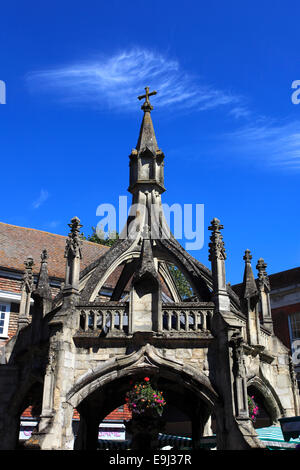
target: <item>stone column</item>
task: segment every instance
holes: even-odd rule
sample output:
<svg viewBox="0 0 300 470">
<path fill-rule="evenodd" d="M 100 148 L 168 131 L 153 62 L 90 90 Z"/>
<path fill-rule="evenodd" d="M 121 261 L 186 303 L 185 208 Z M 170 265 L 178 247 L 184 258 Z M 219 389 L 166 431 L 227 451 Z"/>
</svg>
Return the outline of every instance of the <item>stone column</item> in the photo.
<svg viewBox="0 0 300 470">
<path fill-rule="evenodd" d="M 209 358 L 212 382 L 220 394 L 221 400 L 215 411 L 217 428 L 217 446 L 219 450 L 226 449 L 238 450 L 261 446 L 248 416 L 248 409 L 245 403 L 247 396 L 245 389 L 245 377 L 243 367 L 243 352 L 241 348 L 241 326 L 237 321 L 235 314 L 231 310 L 230 299 L 226 288 L 225 267 L 226 254 L 222 235 L 220 231 L 223 227 L 218 219 L 213 219 L 209 228 L 212 232 L 209 255 L 212 267 L 213 287 L 213 300 L 215 304 L 215 310 L 212 320 L 212 326 L 211 330 L 216 339 L 209 352 Z"/>
<path fill-rule="evenodd" d="M 65 256 L 67 260 L 66 265 L 66 279 L 63 291 L 63 303 L 61 307 L 49 322 L 50 336 L 49 343 L 48 364 L 45 375 L 43 397 L 43 402 L 41 418 L 38 429 L 31 441 L 33 446 L 42 450 L 69 449 L 73 447 L 72 421 L 73 407 L 66 402 L 66 396 L 74 381 L 74 377 L 76 354 L 76 348 L 73 341 L 73 337 L 78 325 L 78 314 L 76 307 L 79 294 L 79 281 L 81 250 L 81 240 L 79 236 L 80 222 L 76 216 L 69 225 L 71 229 L 66 242 Z"/>
<path fill-rule="evenodd" d="M 251 262 L 252 256 L 249 249 L 247 249 L 243 258 L 245 262 L 245 266 L 243 282 L 243 290 L 241 298 L 241 302 L 243 306 L 243 310 L 247 317 L 247 331 L 248 341 L 250 345 L 255 346 L 260 344 L 260 324 L 258 310 L 258 306 L 259 296 L 257 288 L 252 269 Z"/>
<path fill-rule="evenodd" d="M 26 327 L 30 322 L 30 314 L 29 316 L 30 308 L 30 304 L 32 289 L 33 291 L 34 281 L 32 269 L 34 265 L 33 257 L 29 257 L 24 261 L 25 268 L 25 272 L 23 276 L 21 287 L 21 298 L 19 310 L 18 325 L 18 331 L 19 331 Z"/>
<path fill-rule="evenodd" d="M 232 335 L 230 343 L 232 354 L 234 385 L 235 409 L 235 414 L 237 418 L 249 419 L 247 389 L 246 373 L 244 359 L 243 347 L 244 341 L 241 335 L 238 333 Z"/>
<path fill-rule="evenodd" d="M 64 294 L 78 292 L 79 288 L 80 261 L 82 257 L 81 252 L 81 246 L 82 242 L 79 235 L 81 226 L 80 221 L 77 217 L 71 218 L 71 222 L 72 223 L 68 224 L 71 229 L 68 237 L 66 241 L 66 246 L 64 255 L 66 259 L 66 270 L 64 290 L 63 289 Z"/>
<path fill-rule="evenodd" d="M 134 333 L 140 331 L 145 332 L 158 331 L 161 326 L 161 288 L 159 278 L 153 258 L 152 246 L 152 242 L 149 236 L 148 226 L 147 225 L 142 242 L 141 254 L 136 272 L 134 273 L 130 295 L 130 333 Z"/>
<path fill-rule="evenodd" d="M 212 232 L 209 245 L 209 260 L 211 261 L 211 265 L 213 281 L 213 300 L 218 312 L 222 311 L 226 312 L 230 312 L 230 302 L 226 287 L 225 262 L 226 258 L 226 254 L 222 235 L 220 230 L 224 228 L 216 217 L 211 221 L 211 225 L 209 228 Z"/>
<path fill-rule="evenodd" d="M 262 322 L 265 328 L 267 328 L 273 334 L 273 323 L 271 311 L 270 300 L 270 284 L 268 276 L 266 270 L 267 265 L 261 257 L 257 263 L 256 269 L 258 270 L 258 281 L 260 301 L 261 306 Z"/>
<path fill-rule="evenodd" d="M 47 267 L 48 259 L 48 254 L 45 248 L 41 254 L 41 265 L 36 288 L 32 293 L 32 297 L 34 300 L 34 305 L 32 315 L 32 343 L 37 344 L 41 339 L 43 330 L 42 329 L 42 321 L 46 314 L 51 311 L 52 307 L 52 298 L 48 275 L 48 265 Z"/>
</svg>

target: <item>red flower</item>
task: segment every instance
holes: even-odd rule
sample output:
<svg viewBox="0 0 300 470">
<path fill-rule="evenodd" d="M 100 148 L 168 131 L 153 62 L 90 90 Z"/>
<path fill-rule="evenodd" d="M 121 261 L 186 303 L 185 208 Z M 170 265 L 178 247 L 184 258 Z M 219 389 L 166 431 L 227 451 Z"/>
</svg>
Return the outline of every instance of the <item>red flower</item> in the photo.
<svg viewBox="0 0 300 470">
<path fill-rule="evenodd" d="M 144 379 L 146 382 L 150 381 L 149 377 L 145 377 Z"/>
</svg>

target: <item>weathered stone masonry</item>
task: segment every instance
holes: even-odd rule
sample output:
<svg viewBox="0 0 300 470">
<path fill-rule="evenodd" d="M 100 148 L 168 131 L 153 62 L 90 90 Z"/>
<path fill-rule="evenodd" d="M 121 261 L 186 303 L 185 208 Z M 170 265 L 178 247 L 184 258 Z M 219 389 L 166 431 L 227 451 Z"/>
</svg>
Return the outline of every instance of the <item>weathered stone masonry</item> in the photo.
<svg viewBox="0 0 300 470">
<path fill-rule="evenodd" d="M 66 271 L 64 286 L 53 301 L 50 294 L 47 270 L 47 252 L 42 254 L 40 274 L 37 286 L 32 283 L 31 260 L 27 261 L 23 282 L 17 335 L 8 342 L 3 352 L 0 370 L 0 449 L 13 449 L 17 447 L 20 415 L 27 405 L 32 405 L 39 422 L 38 428 L 26 444 L 30 449 L 96 449 L 99 422 L 111 411 L 123 403 L 130 379 L 135 380 L 147 374 L 167 396 L 167 401 L 182 409 L 192 420 L 193 444 L 197 449 L 200 437 L 209 433 L 211 415 L 216 419 L 217 449 L 244 449 L 262 447 L 248 414 L 247 389 L 252 386 L 264 397 L 266 407 L 275 424 L 280 417 L 299 414 L 299 398 L 288 350 L 273 333 L 269 296 L 270 289 L 265 262 L 261 258 L 257 264 L 259 283 L 257 288 L 252 271 L 250 251 L 245 252 L 245 272 L 241 296 L 237 296 L 227 283 L 225 270 L 226 254 L 222 233 L 223 227 L 218 219 L 213 219 L 210 226 L 210 270 L 187 253 L 169 231 L 162 210 L 161 195 L 164 191 L 164 154 L 158 147 L 151 118 L 150 94 L 147 88 L 142 107 L 144 114 L 137 145 L 130 155 L 130 190 L 133 204 L 140 209 L 130 216 L 125 227 L 127 236 L 81 271 L 81 257 L 80 220 L 75 216 L 71 221 L 65 252 Z M 167 263 L 174 263 L 189 280 L 195 294 L 193 301 L 182 301 L 172 278 L 165 267 Z M 110 301 L 101 301 L 98 294 L 108 277 L 121 266 L 121 273 Z M 75 440 L 72 427 L 72 419 L 75 407 L 80 414 L 79 431 Z M 152 233 L 153 221 L 150 217 L 149 205 L 155 206 L 156 233 Z M 162 278 L 172 298 L 167 303 L 162 296 Z M 34 298 L 33 321 L 29 322 L 28 303 Z M 126 285 L 130 285 L 129 295 L 122 297 Z"/>
</svg>

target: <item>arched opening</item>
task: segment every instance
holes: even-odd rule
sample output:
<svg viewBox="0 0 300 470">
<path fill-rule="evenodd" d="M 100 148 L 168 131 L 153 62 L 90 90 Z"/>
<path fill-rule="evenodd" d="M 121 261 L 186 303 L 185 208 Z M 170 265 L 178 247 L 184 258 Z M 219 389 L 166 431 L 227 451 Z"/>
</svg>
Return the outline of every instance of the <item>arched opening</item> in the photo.
<svg viewBox="0 0 300 470">
<path fill-rule="evenodd" d="M 208 425 L 213 408 L 212 403 L 205 399 L 205 395 L 195 383 L 190 383 L 175 375 L 164 371 L 148 371 L 132 373 L 109 382 L 93 391 L 80 402 L 77 407 L 80 417 L 80 421 L 74 444 L 74 450 L 86 450 L 105 449 L 109 448 L 106 439 L 101 439 L 101 429 L 106 427 L 110 417 L 110 426 L 115 436 L 124 433 L 122 439 L 113 438 L 115 448 L 118 443 L 120 449 L 125 448 L 130 449 L 132 444 L 132 434 L 128 422 L 131 413 L 118 422 L 123 426 L 112 426 L 116 422 L 113 418 L 117 411 L 123 410 L 128 411 L 126 400 L 126 394 L 136 382 L 143 381 L 146 373 L 150 378 L 151 384 L 155 390 L 162 392 L 166 403 L 162 417 L 163 427 L 160 432 L 159 450 L 169 444 L 166 440 L 170 435 L 173 440 L 169 447 L 178 448 L 184 442 L 185 448 L 201 448 L 201 440 L 205 433 L 207 436 Z"/>
<path fill-rule="evenodd" d="M 186 301 L 194 298 L 195 297 L 195 293 L 193 287 L 182 271 L 174 264 L 172 263 L 166 263 L 167 268 L 170 275 L 178 293 L 182 301 Z"/>
<path fill-rule="evenodd" d="M 23 399 L 18 408 L 18 416 L 19 426 L 17 440 L 18 443 L 17 446 L 18 449 L 23 449 L 26 442 L 32 434 L 33 430 L 37 428 L 39 422 L 42 406 L 43 383 L 37 382 L 32 384 Z"/>
<path fill-rule="evenodd" d="M 125 301 L 130 290 L 132 278 L 140 261 L 141 250 L 132 239 L 120 240 L 101 258 L 100 262 L 84 270 L 81 277 L 81 300 L 96 301 Z M 171 244 L 158 243 L 152 246 L 153 256 L 159 276 L 162 289 L 163 302 L 177 302 L 193 300 L 206 301 L 211 301 L 211 274 L 209 270 L 198 263 L 199 267 L 199 272 L 194 273 L 197 262 L 185 253 L 180 245 L 174 240 L 176 247 Z"/>
<path fill-rule="evenodd" d="M 258 413 L 255 418 L 253 424 L 256 429 L 259 428 L 268 427 L 277 422 L 279 417 L 280 413 L 278 406 L 275 399 L 272 395 L 271 391 L 263 384 L 259 381 L 254 381 L 247 386 L 248 397 L 253 397 L 253 399 L 258 408 Z"/>
</svg>

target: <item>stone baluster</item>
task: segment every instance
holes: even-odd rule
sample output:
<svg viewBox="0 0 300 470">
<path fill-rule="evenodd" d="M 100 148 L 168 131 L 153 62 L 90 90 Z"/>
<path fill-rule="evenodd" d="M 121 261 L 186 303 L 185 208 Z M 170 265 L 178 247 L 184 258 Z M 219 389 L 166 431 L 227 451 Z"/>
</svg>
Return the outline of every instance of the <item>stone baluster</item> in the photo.
<svg viewBox="0 0 300 470">
<path fill-rule="evenodd" d="M 187 312 L 184 312 L 185 320 L 185 331 L 188 331 L 189 329 L 189 317 Z"/>
<path fill-rule="evenodd" d="M 123 331 L 123 327 L 124 313 L 125 313 L 124 311 L 120 311 L 120 331 Z"/>
<path fill-rule="evenodd" d="M 172 328 L 172 312 L 170 311 L 168 311 L 168 330 L 170 331 Z"/>
<path fill-rule="evenodd" d="M 176 311 L 176 327 L 177 331 L 180 331 L 180 311 Z"/>
<path fill-rule="evenodd" d="M 207 328 L 207 318 L 208 312 L 203 310 L 202 313 L 202 317 L 203 321 L 202 322 L 202 326 L 203 330 L 206 330 Z"/>
</svg>

